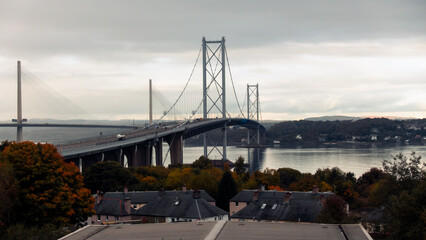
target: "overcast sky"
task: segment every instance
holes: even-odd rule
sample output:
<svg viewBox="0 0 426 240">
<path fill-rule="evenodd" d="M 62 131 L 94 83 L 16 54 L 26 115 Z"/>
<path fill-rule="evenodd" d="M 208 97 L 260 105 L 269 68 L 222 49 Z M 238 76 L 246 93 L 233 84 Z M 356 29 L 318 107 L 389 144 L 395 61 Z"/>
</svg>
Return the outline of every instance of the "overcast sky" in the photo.
<svg viewBox="0 0 426 240">
<path fill-rule="evenodd" d="M 146 119 L 148 111 L 148 79 L 153 79 L 155 88 L 172 103 L 188 79 L 198 54 L 203 36 L 208 40 L 219 40 L 224 36 L 236 90 L 242 104 L 247 84 L 259 84 L 262 119 L 292 120 L 327 115 L 426 117 L 426 1 L 389 0 L 375 1 L 346 1 L 338 0 L 316 1 L 199 1 L 107 1 L 103 0 L 43 1 L 0 1 L 0 120 L 16 119 L 16 61 L 21 59 L 24 70 L 24 117 L 33 118 Z M 230 112 L 237 113 L 231 83 L 227 82 L 227 95 Z M 200 86 L 202 82 L 201 65 L 199 62 L 192 80 Z"/>
</svg>

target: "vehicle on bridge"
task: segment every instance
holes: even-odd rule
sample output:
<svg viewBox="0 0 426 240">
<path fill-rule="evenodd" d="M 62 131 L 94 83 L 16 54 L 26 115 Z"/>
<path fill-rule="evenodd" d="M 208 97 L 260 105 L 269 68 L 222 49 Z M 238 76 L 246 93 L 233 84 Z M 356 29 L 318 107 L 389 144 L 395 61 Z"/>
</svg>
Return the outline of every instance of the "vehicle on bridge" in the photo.
<svg viewBox="0 0 426 240">
<path fill-rule="evenodd" d="M 125 135 L 123 134 L 117 134 L 117 139 L 120 141 L 124 139 Z"/>
</svg>

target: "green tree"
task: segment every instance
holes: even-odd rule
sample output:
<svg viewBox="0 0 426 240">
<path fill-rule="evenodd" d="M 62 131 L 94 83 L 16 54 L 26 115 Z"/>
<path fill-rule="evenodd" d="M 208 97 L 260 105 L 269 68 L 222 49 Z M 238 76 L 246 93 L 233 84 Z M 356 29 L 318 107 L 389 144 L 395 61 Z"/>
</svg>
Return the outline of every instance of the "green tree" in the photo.
<svg viewBox="0 0 426 240">
<path fill-rule="evenodd" d="M 98 190 L 105 192 L 118 191 L 123 191 L 124 186 L 127 186 L 131 189 L 133 185 L 139 183 L 136 177 L 131 173 L 129 169 L 125 168 L 116 162 L 108 161 L 106 162 L 99 162 L 90 166 L 84 174 L 84 181 L 87 187 L 94 193 Z"/>
<path fill-rule="evenodd" d="M 3 160 L 0 152 L 0 226 L 6 226 L 10 224 L 13 211 L 15 205 L 17 200 L 18 188 L 18 183 L 14 177 L 12 166 L 4 160 Z"/>
<path fill-rule="evenodd" d="M 367 197 L 370 195 L 371 187 L 374 184 L 383 179 L 388 175 L 384 173 L 385 172 L 380 169 L 376 168 L 371 168 L 368 172 L 364 173 L 361 177 L 359 177 L 356 183 L 357 190 L 360 194 L 362 196 Z"/>
<path fill-rule="evenodd" d="M 192 176 L 189 180 L 189 182 L 188 187 L 192 189 L 200 189 L 204 190 L 210 195 L 214 198 L 216 198 L 218 189 L 218 185 L 219 181 L 213 177 L 210 170 L 204 169 L 206 170 L 202 170 L 200 174 Z"/>
<path fill-rule="evenodd" d="M 217 206 L 222 209 L 228 212 L 229 212 L 229 200 L 237 194 L 237 186 L 231 172 L 229 170 L 225 171 L 224 171 L 223 175 L 220 181 L 218 186 L 217 201 Z"/>
<path fill-rule="evenodd" d="M 211 160 L 204 156 L 200 156 L 197 160 L 193 162 L 192 166 L 193 168 L 204 169 L 208 169 L 212 167 L 212 165 Z"/>
<path fill-rule="evenodd" d="M 246 168 L 244 165 L 244 163 L 245 159 L 241 156 L 239 157 L 238 158 L 235 163 L 234 172 L 235 172 L 239 175 L 240 175 L 246 172 L 247 169 Z"/>
<path fill-rule="evenodd" d="M 300 171 L 290 168 L 279 168 L 277 171 L 279 175 L 280 179 L 280 185 L 283 189 L 284 188 L 288 187 L 291 183 L 295 182 L 300 179 L 302 175 Z"/>
<path fill-rule="evenodd" d="M 65 235 L 69 233 L 68 229 L 64 227 L 58 227 L 52 224 L 48 224 L 41 226 L 26 226 L 22 224 L 16 224 L 9 227 L 1 239 L 8 240 L 53 240 L 58 239 Z"/>
<path fill-rule="evenodd" d="M 383 160 L 382 164 L 385 172 L 395 178 L 399 183 L 402 188 L 406 190 L 408 189 L 412 189 L 421 181 L 425 179 L 426 173 L 426 163 L 421 163 L 421 156 L 417 156 L 413 151 L 408 158 L 404 155 L 400 153 L 393 157 L 393 161 Z"/>
<path fill-rule="evenodd" d="M 385 228 L 390 234 L 390 239 L 417 239 L 421 240 L 426 238 L 425 234 L 426 226 L 422 216 L 425 212 L 426 206 L 426 196 L 425 194 L 426 184 L 422 184 L 413 194 L 409 194 L 407 191 L 403 191 L 400 195 L 391 197 L 389 206 L 385 212 L 388 217 L 388 221 Z"/>
<path fill-rule="evenodd" d="M 92 198 L 88 189 L 84 188 L 83 179 L 77 167 L 72 163 L 66 163 L 53 145 L 47 144 L 35 144 L 31 142 L 24 142 L 20 143 L 14 143 L 5 148 L 3 152 L 3 156 L 4 160 L 11 164 L 14 170 L 14 177 L 18 183 L 19 191 L 17 195 L 17 201 L 13 212 L 16 220 L 32 226 L 36 225 L 40 226 L 48 224 L 53 224 L 57 226 L 69 223 L 75 224 L 81 222 L 94 213 L 93 208 L 94 199 Z"/>
<path fill-rule="evenodd" d="M 385 227 L 390 234 L 390 239 L 424 239 L 426 227 L 425 221 L 426 207 L 426 173 L 425 164 L 421 162 L 421 156 L 418 156 L 413 152 L 408 158 L 401 153 L 393 157 L 393 161 L 384 160 L 382 163 L 385 172 L 391 176 L 390 181 L 394 182 L 396 190 L 392 191 L 387 191 L 387 195 L 383 194 L 389 199 L 386 203 L 385 214 L 387 223 Z M 386 192 L 386 184 L 378 187 L 377 191 Z"/>
</svg>

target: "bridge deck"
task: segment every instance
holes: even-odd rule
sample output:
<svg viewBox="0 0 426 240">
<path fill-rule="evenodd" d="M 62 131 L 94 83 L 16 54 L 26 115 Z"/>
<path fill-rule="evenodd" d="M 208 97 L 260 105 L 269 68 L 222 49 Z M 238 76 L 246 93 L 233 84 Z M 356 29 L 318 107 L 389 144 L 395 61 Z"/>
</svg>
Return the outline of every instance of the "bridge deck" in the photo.
<svg viewBox="0 0 426 240">
<path fill-rule="evenodd" d="M 182 134 L 184 139 L 218 128 L 222 128 L 226 122 L 226 126 L 241 125 L 248 128 L 256 128 L 261 125 L 255 121 L 244 119 L 231 119 L 209 119 L 162 126 L 154 126 L 144 129 L 137 129 L 125 134 L 126 135 L 124 139 L 120 141 L 114 136 L 107 136 L 85 141 L 57 145 L 58 151 L 66 158 L 76 158 L 74 157 L 89 155 L 97 153 L 131 146 L 145 142 L 168 137 L 177 134 Z"/>
</svg>

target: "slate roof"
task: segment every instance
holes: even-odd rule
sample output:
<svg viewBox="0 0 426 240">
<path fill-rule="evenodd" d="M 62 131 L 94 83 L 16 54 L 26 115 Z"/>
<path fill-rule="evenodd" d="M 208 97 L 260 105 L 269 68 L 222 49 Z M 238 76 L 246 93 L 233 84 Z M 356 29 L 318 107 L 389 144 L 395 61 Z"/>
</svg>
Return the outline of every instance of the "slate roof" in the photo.
<svg viewBox="0 0 426 240">
<path fill-rule="evenodd" d="M 361 217 L 361 222 L 381 223 L 383 223 L 385 222 L 383 214 L 384 208 L 385 207 L 380 207 L 382 208 L 378 208 L 368 214 L 362 218 Z"/>
<path fill-rule="evenodd" d="M 123 216 L 129 215 L 132 213 L 128 213 L 125 209 L 125 197 L 121 196 L 114 196 L 117 198 L 104 198 L 99 204 L 95 204 L 94 209 L 98 215 Z M 131 210 L 133 213 L 133 208 Z"/>
<path fill-rule="evenodd" d="M 328 192 L 324 192 L 316 193 L 310 192 L 288 191 L 273 191 L 275 190 L 269 191 L 247 190 L 243 190 L 235 196 L 229 200 L 232 202 L 252 202 L 253 198 L 253 193 L 257 191 L 258 193 L 258 199 L 278 199 L 283 200 L 284 196 L 287 192 L 291 192 L 292 194 L 292 199 L 318 199 L 320 195 L 323 195 L 327 197 L 334 194 L 335 193 Z"/>
<path fill-rule="evenodd" d="M 213 217 L 221 215 L 227 215 L 227 212 L 213 205 L 204 199 L 194 199 L 191 194 L 176 194 L 174 195 L 170 194 L 148 203 L 143 207 L 137 210 L 136 215 L 148 216 L 171 217 L 199 219 Z"/>
<path fill-rule="evenodd" d="M 157 199 L 159 196 L 159 191 L 134 191 L 132 192 L 124 193 L 124 197 L 128 197 L 131 199 L 131 203 L 134 204 L 145 204 L 152 201 Z M 104 194 L 104 198 L 116 199 L 121 197 L 123 196 L 123 192 L 107 192 L 105 193 Z M 184 193 L 182 190 L 178 190 L 180 191 L 164 191 L 164 195 L 173 195 L 177 193 L 180 194 L 187 194 L 192 196 L 193 192 L 193 190 L 189 190 Z M 215 199 L 210 196 L 205 190 L 199 190 L 201 194 L 201 197 L 209 202 L 215 202 Z"/>
<path fill-rule="evenodd" d="M 95 204 L 94 209 L 98 215 L 123 216 L 133 214 L 137 211 L 132 208 L 130 214 L 126 211 L 124 206 L 126 198 L 130 198 L 132 204 L 146 204 L 153 201 L 160 199 L 160 195 L 159 191 L 138 191 L 136 192 L 130 192 L 126 193 L 120 192 L 108 192 L 104 193 L 103 199 L 99 204 Z M 167 197 L 175 198 L 178 196 L 187 196 L 192 198 L 193 194 L 193 190 L 189 190 L 185 192 L 181 191 L 164 191 L 162 196 Z M 212 202 L 216 201 L 204 190 L 200 190 L 201 196 L 199 197 L 208 203 L 212 205 L 208 202 Z"/>
<path fill-rule="evenodd" d="M 253 195 L 254 191 L 243 191 L 230 200 L 236 202 L 250 202 L 247 206 L 231 216 L 232 218 L 255 219 L 281 221 L 291 221 L 314 222 L 322 209 L 320 198 L 321 194 L 327 197 L 334 193 L 293 192 L 291 192 L 292 196 L 288 204 L 284 200 L 284 195 L 288 192 L 270 191 L 259 191 L 257 200 L 253 202 Z"/>
</svg>

